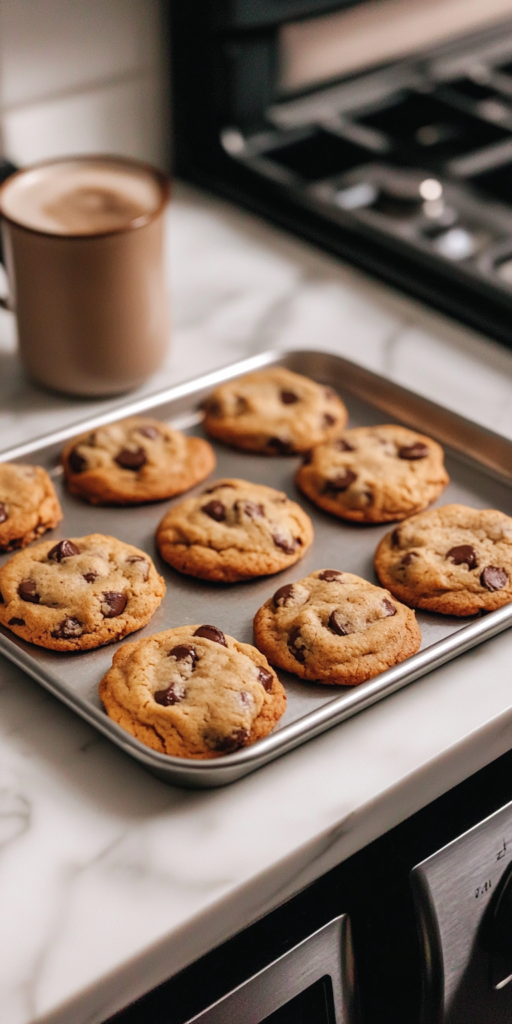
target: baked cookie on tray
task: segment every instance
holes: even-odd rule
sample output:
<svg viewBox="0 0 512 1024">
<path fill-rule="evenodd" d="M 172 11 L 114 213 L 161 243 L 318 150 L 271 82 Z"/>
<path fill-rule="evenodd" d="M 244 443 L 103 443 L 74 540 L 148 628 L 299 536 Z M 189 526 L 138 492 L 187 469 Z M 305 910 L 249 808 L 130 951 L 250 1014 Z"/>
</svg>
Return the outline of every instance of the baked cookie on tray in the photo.
<svg viewBox="0 0 512 1024">
<path fill-rule="evenodd" d="M 147 554 L 135 547 L 103 534 L 92 534 L 87 536 L 43 543 L 13 556 L 0 570 L 0 623 L 25 640 L 43 647 L 59 651 L 73 651 L 88 650 L 119 639 L 147 624 L 165 594 L 165 585 Z"/>
<path fill-rule="evenodd" d="M 52 482 L 48 474 L 42 467 L 12 463 L 0 463 L 0 551 L 6 551 L 25 546 L 48 530 L 54 528 L 63 518 L 61 508 Z"/>
<path fill-rule="evenodd" d="M 154 750 L 173 756 L 200 759 L 219 757 L 251 744 L 270 733 L 286 709 L 286 696 L 283 686 L 263 655 L 251 645 L 241 643 L 212 625 L 176 627 L 123 646 L 114 655 L 112 666 L 100 683 L 99 694 L 109 716 L 129 733 Z"/>
<path fill-rule="evenodd" d="M 450 504 L 413 517 L 386 535 L 379 544 L 375 556 L 375 567 L 380 581 L 400 600 L 413 607 L 455 616 L 469 616 L 482 611 L 492 611 L 512 601 L 512 518 L 497 510 L 482 510 L 456 504 Z"/>
<path fill-rule="evenodd" d="M 296 582 L 282 586 L 257 612 L 254 621 L 255 643 L 273 665 L 315 682 L 351 686 L 361 683 L 399 663 L 418 651 L 421 643 L 421 635 L 414 612 L 393 598 L 390 593 L 353 574 L 331 569 L 324 569 L 315 572 Z"/>
<path fill-rule="evenodd" d="M 227 382 L 216 389 L 205 404 L 204 427 L 211 436 L 235 447 L 269 455 L 285 455 L 303 452 L 337 434 L 343 429 L 347 420 L 347 408 L 333 389 L 319 384 L 308 378 L 281 367 L 273 367 Z"/>
<path fill-rule="evenodd" d="M 444 455 L 441 446 L 432 439 L 396 424 L 356 428 L 345 431 L 336 439 L 314 448 L 306 457 L 296 476 L 297 485 L 319 507 L 341 518 L 358 522 L 377 523 L 403 519 L 423 509 L 437 498 L 450 480 L 444 466 Z"/>
<path fill-rule="evenodd" d="M 64 449 L 62 459 L 66 479 L 70 492 L 94 504 L 133 505 L 170 498 L 189 489 L 206 478 L 215 467 L 216 461 L 212 447 L 206 440 L 193 436 L 187 436 L 163 422 L 147 417 L 140 416 L 130 418 L 98 428 L 74 438 Z"/>
<path fill-rule="evenodd" d="M 157 529 L 157 544 L 162 557 L 174 568 L 183 573 L 215 582 L 234 582 L 276 573 L 292 565 L 302 557 L 313 540 L 313 527 L 306 513 L 283 493 L 272 488 L 233 478 L 216 481 L 198 497 L 189 498 L 169 510 Z"/>
</svg>

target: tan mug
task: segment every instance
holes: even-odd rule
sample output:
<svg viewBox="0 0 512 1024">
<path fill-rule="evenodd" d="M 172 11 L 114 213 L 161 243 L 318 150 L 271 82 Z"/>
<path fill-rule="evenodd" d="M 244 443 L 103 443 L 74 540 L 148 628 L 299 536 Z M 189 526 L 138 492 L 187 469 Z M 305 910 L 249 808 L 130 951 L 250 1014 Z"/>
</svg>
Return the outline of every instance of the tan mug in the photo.
<svg viewBox="0 0 512 1024">
<path fill-rule="evenodd" d="M 168 301 L 164 269 L 164 216 L 169 197 L 169 181 L 162 173 L 145 164 L 121 158 L 95 156 L 65 159 L 39 164 L 13 174 L 0 188 L 3 250 L 9 285 L 9 297 L 0 303 L 16 313 L 20 356 L 27 371 L 36 381 L 58 391 L 81 396 L 104 396 L 129 391 L 144 381 L 161 363 L 168 348 L 170 332 Z"/>
</svg>

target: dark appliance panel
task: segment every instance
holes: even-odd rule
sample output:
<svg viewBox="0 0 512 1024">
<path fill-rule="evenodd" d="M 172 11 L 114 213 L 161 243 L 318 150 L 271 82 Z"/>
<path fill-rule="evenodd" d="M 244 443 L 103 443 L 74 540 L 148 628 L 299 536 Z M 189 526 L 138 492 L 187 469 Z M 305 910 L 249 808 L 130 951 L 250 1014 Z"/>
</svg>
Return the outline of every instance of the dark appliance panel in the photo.
<svg viewBox="0 0 512 1024">
<path fill-rule="evenodd" d="M 508 804 L 418 865 L 411 874 L 416 901 L 424 964 L 423 1007 L 422 1024 L 512 1024 L 512 804 Z"/>
<path fill-rule="evenodd" d="M 325 926 L 211 1006 L 189 1020 L 186 1024 L 356 1024 L 354 969 L 349 920 L 345 914 Z"/>
<path fill-rule="evenodd" d="M 173 86 L 175 163 L 178 174 L 236 200 L 446 311 L 512 346 L 512 20 L 503 22 L 377 66 L 367 67 L 302 91 L 282 91 L 282 30 L 328 14 L 353 11 L 369 2 L 333 3 L 310 0 L 234 0 L 213 4 L 198 0 L 192 3 L 170 5 Z M 373 0 L 372 9 L 384 8 L 388 0 Z"/>
</svg>

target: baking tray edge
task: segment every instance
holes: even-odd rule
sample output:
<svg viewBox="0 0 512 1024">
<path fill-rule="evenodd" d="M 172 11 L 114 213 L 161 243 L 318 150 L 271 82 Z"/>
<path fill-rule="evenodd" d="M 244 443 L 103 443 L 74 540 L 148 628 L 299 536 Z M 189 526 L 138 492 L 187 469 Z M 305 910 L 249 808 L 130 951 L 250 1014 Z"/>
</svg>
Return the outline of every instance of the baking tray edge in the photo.
<svg viewBox="0 0 512 1024">
<path fill-rule="evenodd" d="M 0 633 L 0 652 L 150 771 L 167 782 L 194 788 L 213 788 L 231 783 L 381 700 L 450 660 L 512 626 L 512 603 L 472 622 L 369 681 L 344 691 L 327 703 L 259 741 L 255 745 L 209 762 L 170 757 L 153 751 L 132 737 L 92 705 L 66 689 L 59 679 L 39 665 L 9 638 Z M 80 433 L 129 415 L 134 415 L 173 402 L 176 415 L 188 411 L 191 397 L 198 401 L 220 383 L 272 364 L 279 364 L 311 376 L 328 375 L 328 365 L 334 361 L 343 368 L 347 390 L 418 429 L 428 429 L 429 434 L 467 459 L 475 460 L 492 475 L 512 483 L 512 442 L 363 367 L 335 354 L 304 350 L 286 352 L 268 351 L 143 398 L 133 400 L 95 417 L 91 417 L 27 443 L 0 452 L 0 462 L 21 458 Z"/>
</svg>

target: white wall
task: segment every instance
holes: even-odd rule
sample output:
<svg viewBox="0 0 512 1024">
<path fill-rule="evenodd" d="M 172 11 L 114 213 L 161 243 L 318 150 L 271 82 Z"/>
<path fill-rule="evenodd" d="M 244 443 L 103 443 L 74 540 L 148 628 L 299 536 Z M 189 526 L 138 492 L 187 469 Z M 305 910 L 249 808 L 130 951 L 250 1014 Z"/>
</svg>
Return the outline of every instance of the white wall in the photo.
<svg viewBox="0 0 512 1024">
<path fill-rule="evenodd" d="M 108 152 L 144 159 L 164 168 L 168 166 L 168 114 L 165 53 L 159 0 L 0 0 L 0 153 L 19 165 L 66 154 Z"/>
</svg>

